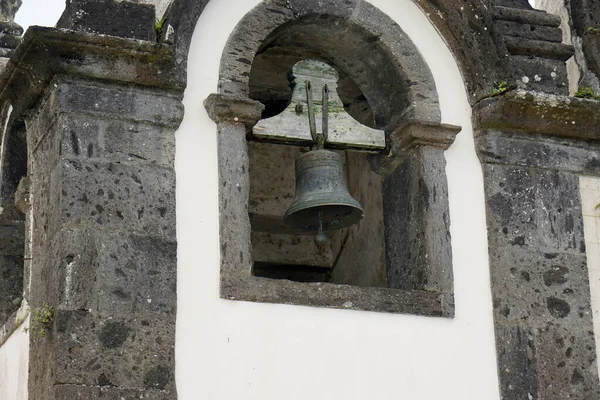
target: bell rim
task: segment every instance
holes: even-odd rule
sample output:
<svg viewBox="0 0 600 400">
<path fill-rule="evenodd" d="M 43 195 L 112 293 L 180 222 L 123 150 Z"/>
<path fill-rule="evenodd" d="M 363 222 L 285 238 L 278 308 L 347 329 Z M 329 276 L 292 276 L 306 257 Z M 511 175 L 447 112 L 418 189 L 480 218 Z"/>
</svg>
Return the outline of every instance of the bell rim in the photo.
<svg viewBox="0 0 600 400">
<path fill-rule="evenodd" d="M 343 229 L 349 227 L 361 221 L 364 217 L 364 210 L 360 204 L 356 200 L 356 204 L 344 203 L 341 202 L 337 203 L 328 203 L 320 205 L 308 207 L 297 207 L 293 209 L 290 206 L 284 215 L 283 220 L 285 226 L 296 229 L 303 232 L 315 232 L 319 229 L 303 229 L 299 223 L 293 223 L 298 220 L 294 218 L 294 214 L 313 208 L 332 206 L 341 206 L 350 208 L 352 212 L 350 216 L 341 220 L 339 225 L 330 226 L 324 230 L 329 231 Z"/>
</svg>

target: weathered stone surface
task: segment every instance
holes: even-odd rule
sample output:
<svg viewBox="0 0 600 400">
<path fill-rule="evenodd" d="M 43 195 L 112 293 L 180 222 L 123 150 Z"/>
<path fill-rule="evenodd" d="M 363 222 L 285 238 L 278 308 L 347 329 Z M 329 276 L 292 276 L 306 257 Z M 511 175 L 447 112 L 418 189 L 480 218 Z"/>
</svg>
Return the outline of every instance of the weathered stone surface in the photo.
<svg viewBox="0 0 600 400">
<path fill-rule="evenodd" d="M 217 94 L 211 94 L 204 102 L 205 108 L 209 116 L 213 121 L 218 122 L 242 123 L 249 129 L 257 123 L 265 106 L 260 103 L 240 96 Z"/>
<path fill-rule="evenodd" d="M 57 369 L 55 379 L 59 382 L 67 382 L 78 385 L 164 390 L 174 390 L 174 337 L 175 323 L 174 316 L 143 314 L 133 315 L 97 314 L 84 311 L 75 311 L 57 310 L 55 318 L 56 363 L 62 367 Z"/>
<path fill-rule="evenodd" d="M 172 169 L 147 166 L 128 166 L 123 164 L 96 162 L 82 162 L 78 160 L 64 160 L 59 163 L 52 174 L 52 178 L 57 186 L 50 188 L 51 192 L 59 191 L 60 203 L 59 215 L 60 223 L 81 224 L 98 229 L 106 226 L 128 232 L 136 232 L 175 238 L 175 228 L 172 223 L 175 219 L 175 188 L 174 173 Z"/>
<path fill-rule="evenodd" d="M 546 249 L 550 252 L 565 251 L 580 254 L 585 252 L 585 240 L 583 234 L 583 221 L 579 199 L 578 178 L 575 174 L 563 172 L 538 170 L 531 168 L 495 166 L 485 165 L 484 170 L 489 182 L 486 186 L 489 227 L 488 231 L 490 243 L 496 246 L 521 246 L 536 249 Z M 568 193 L 571 195 L 557 197 L 557 193 Z"/>
<path fill-rule="evenodd" d="M 447 183 L 445 173 L 445 162 L 442 150 L 426 146 L 416 148 L 405 155 L 405 159 L 393 173 L 386 177 L 383 183 L 383 205 L 385 229 L 388 284 L 390 287 L 408 290 L 420 289 L 452 293 L 452 262 L 449 227 L 449 215 L 447 195 Z"/>
<path fill-rule="evenodd" d="M 568 75 L 566 70 L 564 61 L 559 60 L 521 55 L 515 55 L 511 57 L 517 69 L 513 76 L 511 84 L 521 89 L 531 91 L 564 96 L 568 95 L 569 85 Z"/>
<path fill-rule="evenodd" d="M 324 250 L 317 249 L 312 236 L 304 236 L 284 234 L 275 234 L 263 232 L 252 232 L 252 246 L 253 244 L 252 258 L 254 262 L 258 262 L 285 265 L 294 265 L 317 266 L 327 268 L 331 267 L 333 260 L 333 255 L 330 247 Z"/>
<path fill-rule="evenodd" d="M 171 74 L 166 73 L 173 65 L 173 53 L 170 46 L 103 35 L 95 35 L 72 31 L 38 27 L 30 27 L 24 37 L 23 42 L 0 75 L 0 87 L 10 86 L 11 90 L 2 91 L 2 100 L 8 100 L 14 107 L 13 115 L 18 119 L 23 111 L 32 108 L 39 100 L 50 81 L 58 75 L 66 72 L 73 78 L 87 78 L 114 81 L 152 87 L 170 91 L 172 96 L 178 100 L 182 90 L 182 83 Z M 164 115 L 168 122 L 172 115 Z M 116 109 L 121 106 L 115 102 Z"/>
<path fill-rule="evenodd" d="M 599 387 L 594 339 L 583 222 L 577 175 L 552 169 L 560 167 L 561 159 L 552 160 L 550 154 L 565 152 L 569 142 L 563 141 L 560 148 L 555 139 L 530 138 L 530 148 L 525 148 L 520 154 L 532 153 L 532 166 L 542 160 L 544 169 L 528 166 L 524 159 L 514 157 L 516 146 L 504 146 L 494 141 L 502 136 L 501 132 L 495 132 L 488 143 L 499 146 L 482 156 L 485 161 L 494 162 L 494 155 L 506 159 L 521 159 L 522 166 L 495 164 L 484 164 L 484 170 L 488 216 L 488 234 L 496 339 L 502 396 L 507 398 L 540 399 L 590 399 L 598 397 Z M 523 135 L 514 140 L 509 133 L 503 140 L 523 143 Z M 536 143 L 542 156 L 533 156 Z"/>
<path fill-rule="evenodd" d="M 160 69 L 168 64 L 169 54 L 151 51 L 156 45 L 136 41 L 55 30 L 34 30 L 16 65 L 9 66 L 0 80 L 14 89 L 25 87 L 14 112 L 19 116 L 37 100 L 36 108 L 28 112 L 29 169 L 32 185 L 31 303 L 33 311 L 47 304 L 55 310 L 54 326 L 41 337 L 31 336 L 29 392 L 30 399 L 102 398 L 115 399 L 145 397 L 159 399 L 176 399 L 174 379 L 174 351 L 176 296 L 174 133 L 183 115 L 179 89 L 171 84 L 161 85 Z M 144 78 L 150 64 L 155 76 Z M 103 74 L 113 82 L 93 80 Z M 110 63 L 110 71 L 103 69 L 102 60 Z M 30 72 L 28 76 L 22 74 L 20 68 Z M 63 57 L 70 46 L 69 57 Z"/>
<path fill-rule="evenodd" d="M 174 314 L 176 309 L 176 243 L 157 237 L 79 229 L 63 229 L 55 235 L 50 246 L 51 250 L 47 257 L 46 268 L 57 270 L 59 285 L 59 304 L 62 310 L 91 310 L 103 312 L 128 313 L 145 313 L 162 312 Z"/>
<path fill-rule="evenodd" d="M 596 362 L 594 337 L 592 324 L 587 321 L 585 323 L 562 326 L 557 326 L 550 323 L 545 327 L 539 328 L 534 331 L 534 338 L 537 358 L 539 381 L 539 399 L 569 399 L 584 400 L 600 398 L 600 388 Z"/>
<path fill-rule="evenodd" d="M 598 77 L 600 77 L 600 34 L 596 31 L 590 31 L 590 28 L 600 28 L 600 3 L 591 1 L 581 0 L 565 0 L 565 4 L 571 15 L 573 28 L 578 37 L 581 38 L 584 55 L 590 70 Z"/>
<path fill-rule="evenodd" d="M 495 165 L 484 165 L 484 171 L 488 180 L 486 185 L 487 207 L 489 223 L 488 228 L 490 244 L 497 246 L 522 246 L 534 249 L 545 249 L 549 252 L 569 252 L 580 254 L 585 252 L 585 243 L 578 185 L 578 177 L 571 173 L 520 167 L 514 167 Z M 569 196 L 557 196 L 557 193 L 569 193 Z"/>
<path fill-rule="evenodd" d="M 560 43 L 556 43 L 542 40 L 528 39 L 506 36 L 504 39 L 508 49 L 511 54 L 520 55 L 535 56 L 543 58 L 554 59 L 562 61 L 565 61 L 574 55 L 574 50 L 573 46 Z"/>
<path fill-rule="evenodd" d="M 495 320 L 500 323 L 502 321 L 523 321 L 530 327 L 544 326 L 549 322 L 557 324 L 576 325 L 583 321 L 591 321 L 591 313 L 586 261 L 585 255 L 562 253 L 541 252 L 517 247 L 496 247 L 490 250 L 490 256 L 493 266 L 491 273 L 493 282 L 494 308 Z"/>
<path fill-rule="evenodd" d="M 500 21 L 502 20 L 496 22 L 496 26 L 499 32 L 504 35 L 516 37 L 520 37 L 529 39 L 549 41 L 558 43 L 562 42 L 562 32 L 560 28 L 556 27 L 535 25 L 531 24 L 511 21 Z"/>
<path fill-rule="evenodd" d="M 538 393 L 539 384 L 534 341 L 533 334 L 527 327 L 516 325 L 497 325 L 495 331 L 497 346 L 498 368 L 502 397 L 508 399 L 539 400 Z"/>
<path fill-rule="evenodd" d="M 600 145 L 592 141 L 582 141 L 553 138 L 545 138 L 539 141 L 537 136 L 521 132 L 508 135 L 501 132 L 492 130 L 480 136 L 477 141 L 477 145 L 480 159 L 484 162 L 492 164 L 509 164 L 518 166 L 535 167 L 567 171 L 581 174 L 600 175 Z"/>
<path fill-rule="evenodd" d="M 162 390 L 140 389 L 132 389 L 116 388 L 104 386 L 70 385 L 61 384 L 55 386 L 54 391 L 55 398 L 59 399 L 80 400 L 137 400 L 141 398 L 149 400 L 176 400 L 177 396 L 174 391 Z"/>
<path fill-rule="evenodd" d="M 364 210 L 364 217 L 359 223 L 341 231 L 331 238 L 336 258 L 329 281 L 333 283 L 353 285 L 361 287 L 388 287 L 386 273 L 387 267 L 385 253 L 383 206 L 382 177 L 371 170 L 365 153 L 347 152 L 346 159 L 347 186 L 351 194 L 362 206 Z"/>
<path fill-rule="evenodd" d="M 155 20 L 155 11 L 153 5 L 129 1 L 101 0 L 69 0 L 66 8 L 57 24 L 57 28 L 62 28 L 91 33 L 95 33 L 149 41 L 156 41 Z"/>
<path fill-rule="evenodd" d="M 598 134 L 597 127 L 600 122 L 600 103 L 592 100 L 583 99 L 518 90 L 504 95 L 484 100 L 474 108 L 474 119 L 477 127 L 481 130 L 485 130 L 522 131 L 566 138 L 574 138 L 586 140 L 598 140 Z"/>
<path fill-rule="evenodd" d="M 13 21 L 16 13 L 22 4 L 22 0 L 5 0 L 0 3 L 0 19 L 3 21 Z"/>
<path fill-rule="evenodd" d="M 24 271 L 22 255 L 16 256 L 0 255 L 0 325 L 4 324 L 13 313 L 18 310 L 21 304 L 23 291 L 23 275 Z"/>
<path fill-rule="evenodd" d="M 561 17 L 538 10 L 527 10 L 519 7 L 500 5 L 493 8 L 494 18 L 498 20 L 516 22 L 524 24 L 536 25 L 554 27 L 559 27 L 561 23 Z"/>
</svg>

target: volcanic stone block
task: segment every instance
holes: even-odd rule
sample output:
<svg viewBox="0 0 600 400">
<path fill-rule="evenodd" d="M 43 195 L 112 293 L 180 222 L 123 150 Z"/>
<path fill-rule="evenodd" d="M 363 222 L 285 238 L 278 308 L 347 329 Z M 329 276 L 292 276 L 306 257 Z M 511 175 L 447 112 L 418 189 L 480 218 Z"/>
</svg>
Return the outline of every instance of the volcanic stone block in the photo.
<svg viewBox="0 0 600 400">
<path fill-rule="evenodd" d="M 516 325 L 496 325 L 495 332 L 496 336 L 498 364 L 498 369 L 502 394 L 506 399 L 525 400 L 538 400 L 538 375 L 536 359 L 536 351 L 534 342 L 533 333 L 527 327 Z"/>
<path fill-rule="evenodd" d="M 586 257 L 582 254 L 547 252 L 520 246 L 490 247 L 491 275 L 493 283 L 494 312 L 496 321 L 527 321 L 532 326 L 543 326 L 549 321 L 562 324 L 578 324 L 583 319 L 589 319 L 591 314 L 589 287 L 587 272 Z"/>
<path fill-rule="evenodd" d="M 56 381 L 82 385 L 164 390 L 174 390 L 174 346 L 175 316 L 167 316 L 163 314 L 122 315 L 114 314 L 98 314 L 85 311 L 75 311 L 57 310 L 55 318 L 56 362 L 57 366 Z"/>
<path fill-rule="evenodd" d="M 423 289 L 452 293 L 452 259 L 450 243 L 448 200 L 443 150 L 431 147 L 418 147 L 410 152 L 400 166 L 383 181 L 383 207 L 385 227 L 386 253 L 389 287 L 408 290 Z"/>
<path fill-rule="evenodd" d="M 80 400 L 136 400 L 140 399 L 149 400 L 176 400 L 177 398 L 175 391 L 161 390 L 137 389 L 132 389 L 118 388 L 103 386 L 100 387 L 96 386 L 91 387 L 83 385 L 69 385 L 61 384 L 54 387 L 55 398 L 59 399 Z"/>
<path fill-rule="evenodd" d="M 156 41 L 154 5 L 127 1 L 103 0 L 70 0 L 65 10 L 57 24 L 57 28 L 63 28 L 92 33 L 96 33 L 150 41 Z"/>
<path fill-rule="evenodd" d="M 509 135 L 505 135 L 501 132 L 492 130 L 477 138 L 477 145 L 480 158 L 486 163 L 495 164 L 509 164 L 530 167 L 535 167 L 572 172 L 589 175 L 600 175 L 600 162 L 598 154 L 600 154 L 600 146 L 591 140 L 583 142 L 569 139 L 546 138 L 542 141 L 536 140 L 535 136 L 521 132 L 513 132 Z"/>
<path fill-rule="evenodd" d="M 552 171 L 531 168 L 485 164 L 484 169 L 487 181 L 486 187 L 488 218 L 488 231 L 490 243 L 496 246 L 537 246 L 554 251 L 569 251 L 581 253 L 585 251 L 582 214 L 579 202 L 578 179 L 577 175 L 568 172 Z M 569 193 L 569 196 L 558 196 L 557 193 Z"/>
<path fill-rule="evenodd" d="M 8 256 L 0 255 L 0 326 L 20 307 L 22 298 L 23 288 L 23 281 L 24 265 L 22 255 L 18 256 Z"/>
<path fill-rule="evenodd" d="M 600 383 L 598 379 L 595 351 L 595 343 L 592 323 L 588 320 L 576 325 L 560 326 L 550 323 L 545 327 L 537 329 L 534 333 L 539 380 L 539 399 L 565 399 L 586 400 L 600 398 Z"/>
<path fill-rule="evenodd" d="M 62 112 L 70 112 L 88 114 L 127 121 L 148 122 L 165 126 L 178 127 L 183 115 L 183 107 L 180 100 L 168 94 L 124 86 L 109 87 L 83 82 L 61 82 L 55 91 L 59 97 L 57 100 Z"/>
<path fill-rule="evenodd" d="M 129 166 L 121 164 L 98 162 L 82 162 L 78 160 L 65 160 L 60 162 L 53 173 L 53 180 L 61 181 L 60 185 L 51 187 L 53 192 L 60 191 L 60 204 L 60 215 L 61 221 L 76 224 L 83 224 L 97 229 L 104 226 L 129 232 L 142 232 L 174 238 L 175 234 L 175 189 L 174 173 L 171 169 L 149 166 Z"/>
</svg>

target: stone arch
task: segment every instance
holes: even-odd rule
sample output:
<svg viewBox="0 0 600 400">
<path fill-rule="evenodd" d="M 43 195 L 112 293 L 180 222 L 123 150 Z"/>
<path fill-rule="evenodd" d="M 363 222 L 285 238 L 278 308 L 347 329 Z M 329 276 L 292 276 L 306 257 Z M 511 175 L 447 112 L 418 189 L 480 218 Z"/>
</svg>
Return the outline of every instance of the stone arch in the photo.
<svg viewBox="0 0 600 400">
<path fill-rule="evenodd" d="M 468 1 L 459 3 L 457 1 L 443 2 L 428 0 L 411 0 L 421 9 L 442 37 L 451 51 L 464 78 L 464 85 L 470 95 L 468 99 L 472 106 L 489 93 L 491 83 L 510 75 L 510 67 L 505 61 L 506 47 L 496 32 L 489 7 L 481 2 Z M 210 0 L 174 0 L 166 13 L 166 26 L 172 26 L 175 33 L 174 40 L 176 63 L 173 73 L 175 78 L 181 82 L 186 82 L 187 66 L 187 58 L 196 24 Z M 342 0 L 319 2 L 324 4 L 311 5 L 309 1 L 304 0 L 274 1 L 269 0 L 269 4 L 274 4 L 281 14 L 274 13 L 271 17 L 278 19 L 282 25 L 286 20 L 300 17 L 315 10 L 321 13 L 327 12 L 331 15 L 348 18 L 360 7 L 369 7 L 367 2 L 360 0 Z"/>
<path fill-rule="evenodd" d="M 365 2 L 357 4 L 343 0 L 329 1 L 326 5 L 315 2 L 304 2 L 295 6 L 276 0 L 266 0 L 258 5 L 241 20 L 229 38 L 222 55 L 219 79 L 219 94 L 250 97 L 251 83 L 256 67 L 254 61 L 259 57 L 275 47 L 286 51 L 286 59 L 282 61 L 280 53 L 276 56 L 284 71 L 289 70 L 293 64 L 303 58 L 318 58 L 330 62 L 358 88 L 373 111 L 376 125 L 390 133 L 400 126 L 409 122 L 440 123 L 439 103 L 434 81 L 428 66 L 409 37 L 394 21 L 371 4 Z"/>
</svg>

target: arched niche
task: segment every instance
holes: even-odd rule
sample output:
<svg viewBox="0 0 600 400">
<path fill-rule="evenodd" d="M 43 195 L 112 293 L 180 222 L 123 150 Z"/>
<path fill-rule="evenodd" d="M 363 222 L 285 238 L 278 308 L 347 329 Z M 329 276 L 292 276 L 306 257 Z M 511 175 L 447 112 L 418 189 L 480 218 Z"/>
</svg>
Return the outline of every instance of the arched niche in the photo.
<svg viewBox="0 0 600 400">
<path fill-rule="evenodd" d="M 454 315 L 452 257 L 449 227 L 448 191 L 443 152 L 452 144 L 461 127 L 441 124 L 440 109 L 435 83 L 428 65 L 413 42 L 393 20 L 370 4 L 339 1 L 323 3 L 311 1 L 285 2 L 267 0 L 260 3 L 239 21 L 227 40 L 220 61 L 218 92 L 206 98 L 205 107 L 218 128 L 217 141 L 219 172 L 221 267 L 221 298 L 406 313 L 450 317 Z M 279 112 L 288 104 L 287 71 L 297 60 L 313 58 L 332 64 L 342 78 L 337 90 L 347 110 L 355 119 L 384 130 L 387 137 L 387 149 L 369 157 L 364 153 L 346 152 L 346 174 L 351 193 L 365 204 L 369 217 L 332 239 L 330 253 L 306 260 L 314 253 L 311 238 L 294 237 L 279 222 L 294 195 L 294 160 L 302 150 L 298 147 L 257 143 L 249 133 L 256 122 Z M 265 199 L 257 196 L 258 182 L 264 182 Z M 314 265 L 329 271 L 314 278 Z M 290 268 L 300 272 L 300 276 L 287 274 Z M 319 282 L 320 288 L 306 282 Z"/>
<path fill-rule="evenodd" d="M 314 2 L 305 2 L 295 10 L 277 0 L 268 0 L 261 3 L 243 18 L 229 38 L 222 57 L 219 79 L 219 93 L 262 101 L 267 107 L 267 115 L 274 115 L 289 94 L 287 74 L 295 62 L 308 57 L 330 62 L 341 75 L 340 94 L 351 114 L 366 122 L 360 114 L 369 108 L 373 114 L 375 125 L 390 134 L 401 125 L 414 122 L 435 124 L 441 122 L 437 92 L 429 68 L 411 40 L 394 21 L 370 4 L 365 2 L 355 6 L 341 0 L 332 1 L 324 5 Z"/>
</svg>

